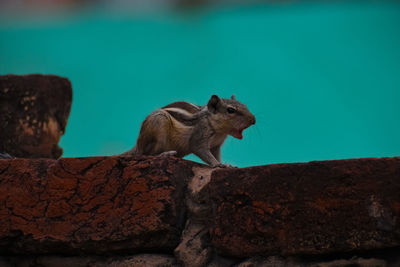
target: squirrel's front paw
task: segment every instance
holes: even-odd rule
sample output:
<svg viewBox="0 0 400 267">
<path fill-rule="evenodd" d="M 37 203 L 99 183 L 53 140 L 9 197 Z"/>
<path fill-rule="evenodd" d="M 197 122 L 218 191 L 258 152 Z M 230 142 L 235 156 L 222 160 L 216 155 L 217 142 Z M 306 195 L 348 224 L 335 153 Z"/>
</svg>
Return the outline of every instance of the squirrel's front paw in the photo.
<svg viewBox="0 0 400 267">
<path fill-rule="evenodd" d="M 225 168 L 237 168 L 237 167 L 232 165 L 228 163 L 222 164 L 224 167 Z"/>
<path fill-rule="evenodd" d="M 164 152 L 162 152 L 162 153 L 158 155 L 161 157 L 176 156 L 177 156 L 177 151 L 168 151 Z"/>
<path fill-rule="evenodd" d="M 211 167 L 216 168 L 233 168 L 235 167 L 227 163 L 223 164 L 225 163 L 220 163 L 218 164 L 217 164 Z"/>
</svg>

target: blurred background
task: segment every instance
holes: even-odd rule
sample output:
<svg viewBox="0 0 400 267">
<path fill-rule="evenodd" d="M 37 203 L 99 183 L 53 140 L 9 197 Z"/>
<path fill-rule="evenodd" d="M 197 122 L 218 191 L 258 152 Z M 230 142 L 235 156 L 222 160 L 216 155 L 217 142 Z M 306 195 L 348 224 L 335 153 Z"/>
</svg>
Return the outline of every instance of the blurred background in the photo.
<svg viewBox="0 0 400 267">
<path fill-rule="evenodd" d="M 228 138 L 222 150 L 223 161 L 240 167 L 272 163 L 368 157 L 400 156 L 400 1 L 268 1 L 198 0 L 194 1 L 174 0 L 0 0 L 0 74 L 24 74 L 35 73 L 54 74 L 70 78 L 73 86 L 74 96 L 71 113 L 65 134 L 61 141 L 65 157 L 108 155 L 119 154 L 134 146 L 142 120 L 153 110 L 178 100 L 204 105 L 213 93 L 227 99 L 233 94 L 256 115 L 258 123 L 245 131 L 243 140 Z M 199 160 L 193 156 L 188 159 Z"/>
</svg>

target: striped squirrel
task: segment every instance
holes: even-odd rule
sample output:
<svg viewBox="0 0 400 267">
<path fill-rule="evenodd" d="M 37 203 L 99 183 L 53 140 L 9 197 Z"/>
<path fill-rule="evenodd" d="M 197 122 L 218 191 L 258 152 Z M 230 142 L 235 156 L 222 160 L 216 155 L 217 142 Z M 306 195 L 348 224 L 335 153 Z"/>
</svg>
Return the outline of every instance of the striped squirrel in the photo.
<svg viewBox="0 0 400 267">
<path fill-rule="evenodd" d="M 141 126 L 140 132 L 135 147 L 120 155 L 124 156 L 135 155 L 174 155 L 179 157 L 183 157 L 192 153 L 196 155 L 212 167 L 226 167 L 231 165 L 221 163 L 221 147 L 228 135 L 241 139 L 243 139 L 242 131 L 255 123 L 255 116 L 249 111 L 245 105 L 236 100 L 234 95 L 229 99 L 221 99 L 217 95 L 213 95 L 205 106 L 200 106 L 185 102 L 175 102 L 166 106 L 156 110 L 146 117 Z"/>
</svg>

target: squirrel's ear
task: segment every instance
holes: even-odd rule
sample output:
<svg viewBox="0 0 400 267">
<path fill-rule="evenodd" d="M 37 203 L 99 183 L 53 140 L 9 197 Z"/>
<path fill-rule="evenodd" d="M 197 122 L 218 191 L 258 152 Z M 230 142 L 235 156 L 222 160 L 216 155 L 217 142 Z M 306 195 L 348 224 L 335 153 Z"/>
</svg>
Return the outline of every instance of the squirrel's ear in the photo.
<svg viewBox="0 0 400 267">
<path fill-rule="evenodd" d="M 209 111 L 213 113 L 216 113 L 217 109 L 218 106 L 220 102 L 220 98 L 216 95 L 212 95 L 212 96 L 209 101 L 207 105 Z"/>
<path fill-rule="evenodd" d="M 232 100 L 236 100 L 236 99 L 235 95 L 232 95 L 231 98 Z"/>
</svg>

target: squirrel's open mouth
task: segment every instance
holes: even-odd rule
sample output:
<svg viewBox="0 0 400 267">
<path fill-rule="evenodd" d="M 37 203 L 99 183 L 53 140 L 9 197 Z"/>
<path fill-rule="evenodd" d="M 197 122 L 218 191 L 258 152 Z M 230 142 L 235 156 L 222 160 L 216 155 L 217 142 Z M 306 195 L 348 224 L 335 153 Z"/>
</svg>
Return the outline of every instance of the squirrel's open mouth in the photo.
<svg viewBox="0 0 400 267">
<path fill-rule="evenodd" d="M 232 133 L 232 136 L 238 139 L 242 139 L 243 137 L 243 131 L 247 128 L 249 127 L 244 127 L 246 128 L 243 128 L 236 130 Z"/>
</svg>

